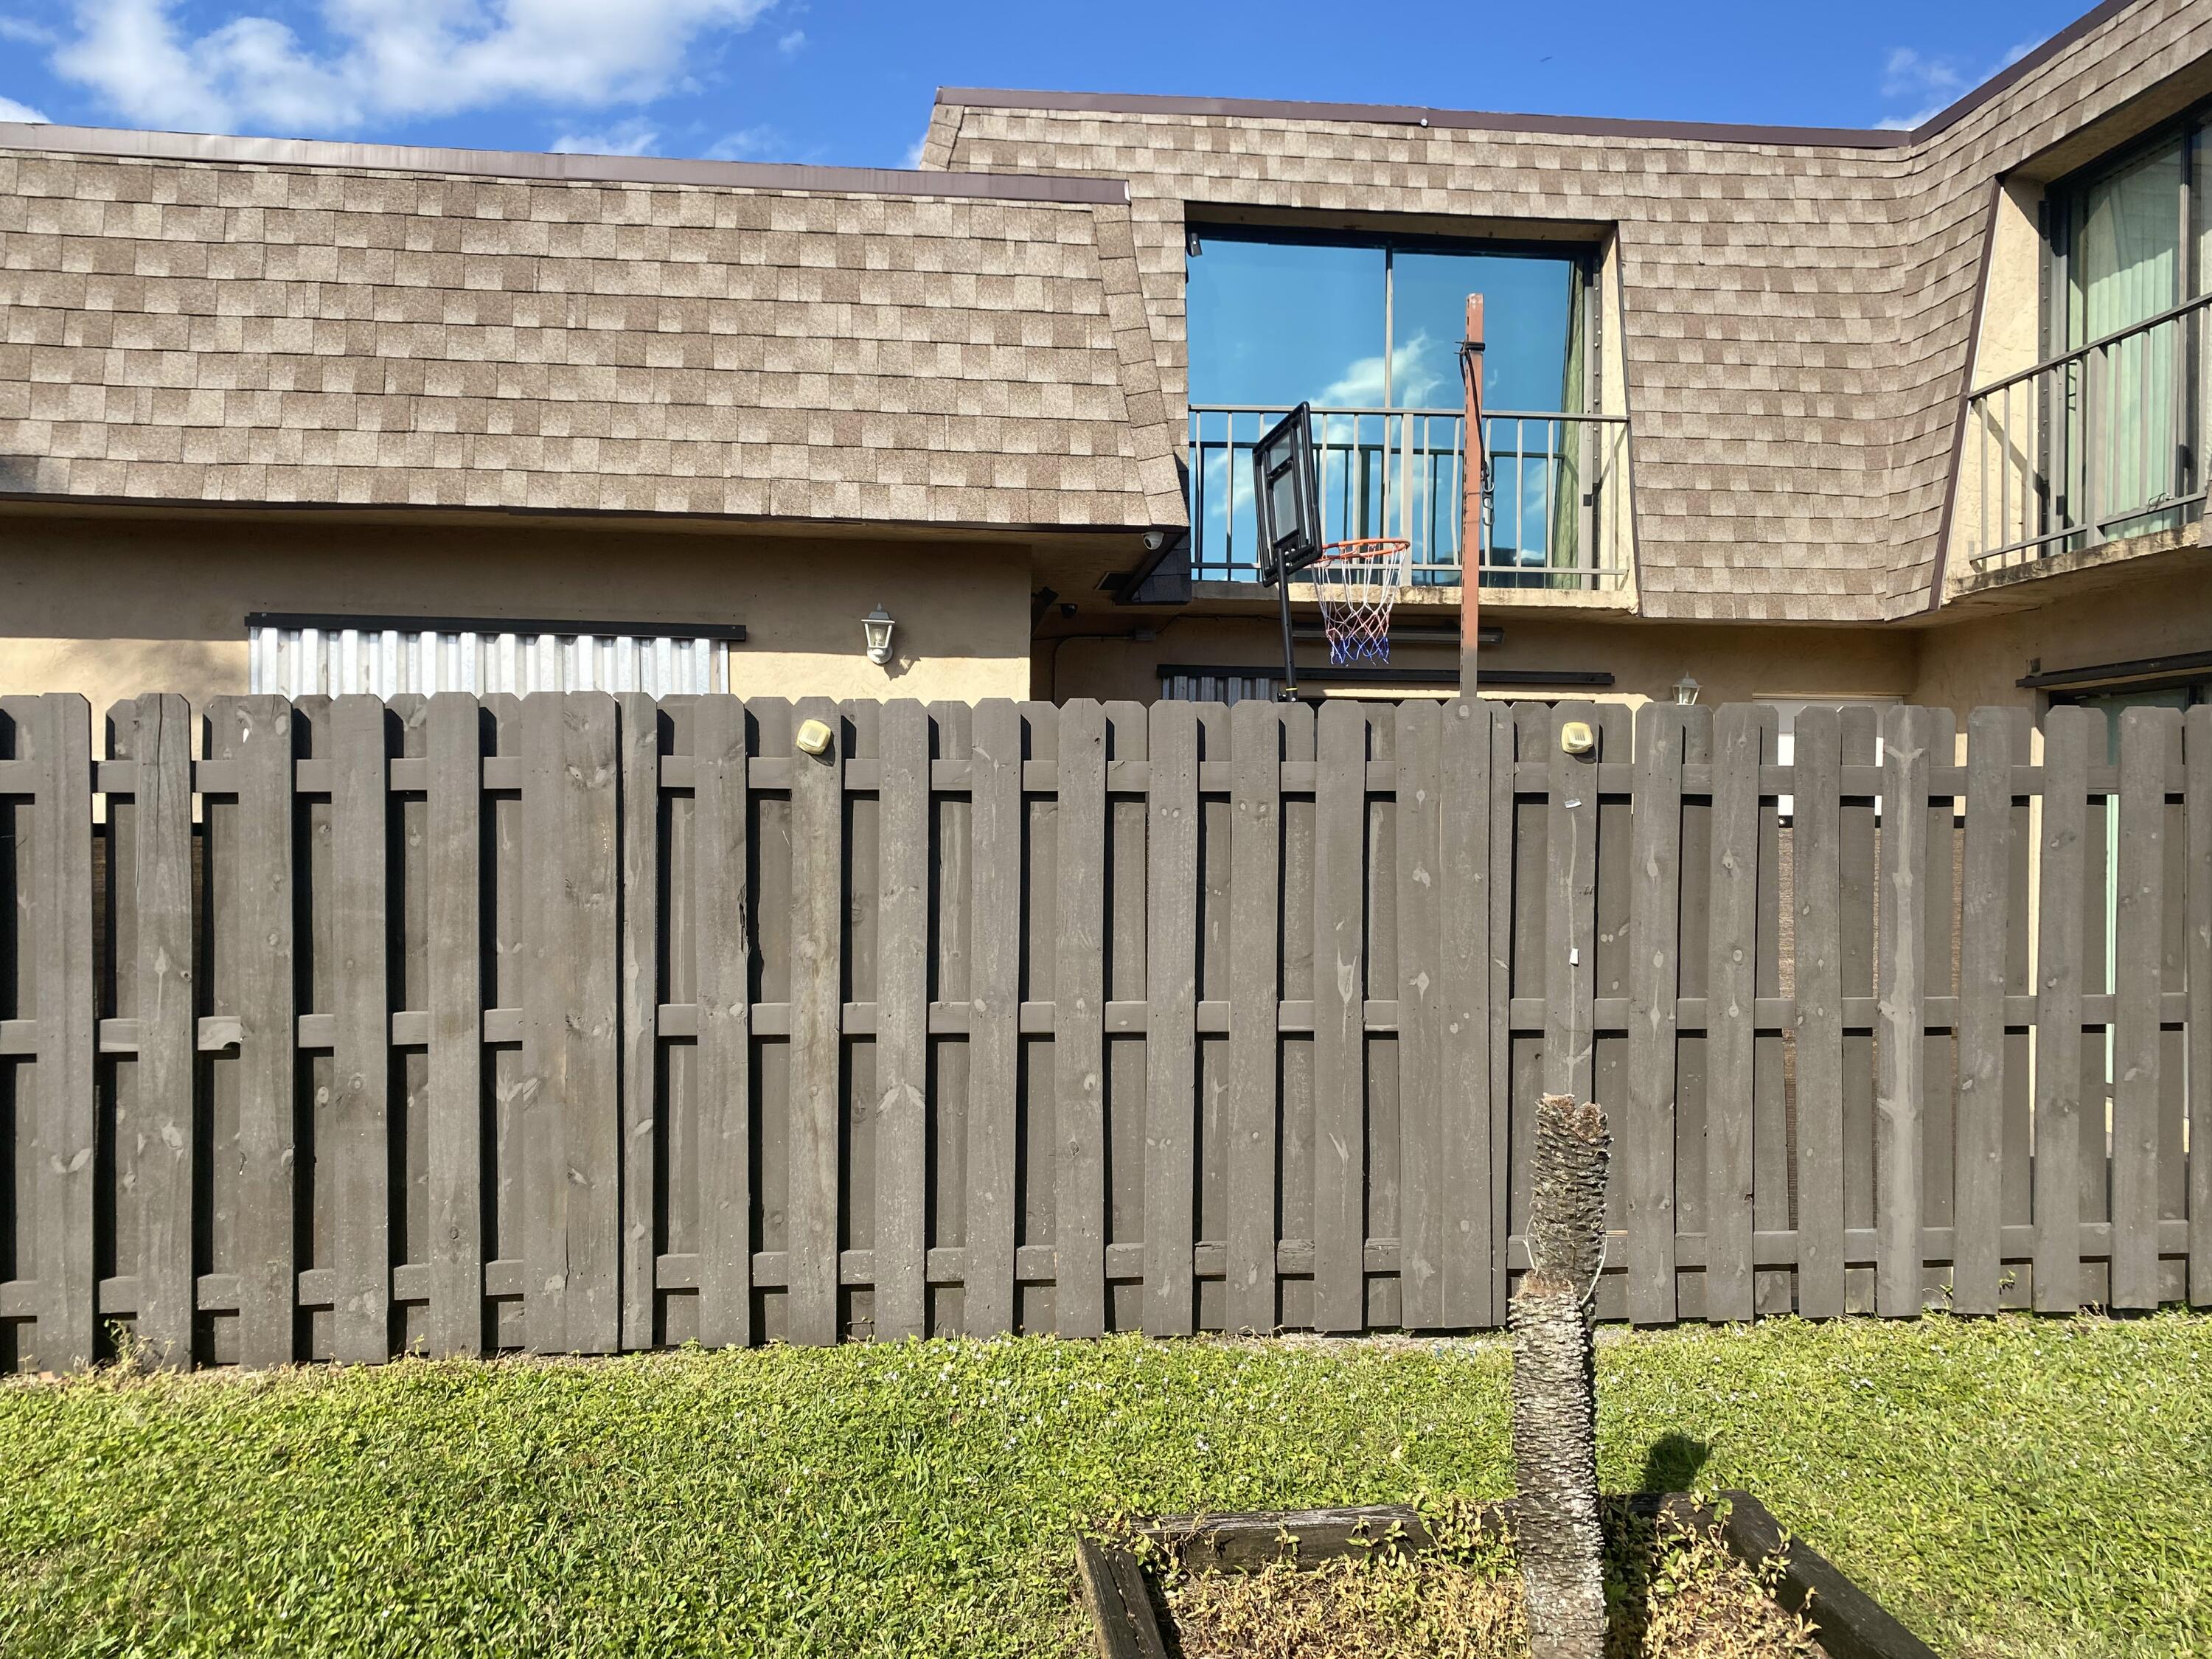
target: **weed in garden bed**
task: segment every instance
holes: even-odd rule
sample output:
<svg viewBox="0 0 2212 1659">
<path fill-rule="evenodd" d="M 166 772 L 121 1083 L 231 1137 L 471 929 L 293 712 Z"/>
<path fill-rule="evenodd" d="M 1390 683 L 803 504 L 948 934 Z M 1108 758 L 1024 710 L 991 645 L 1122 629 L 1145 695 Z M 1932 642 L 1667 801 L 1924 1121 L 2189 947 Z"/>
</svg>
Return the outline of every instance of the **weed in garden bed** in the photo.
<svg viewBox="0 0 2212 1659">
<path fill-rule="evenodd" d="M 1253 1572 L 1179 1571 L 1171 1553 L 1147 1536 L 1120 1540 L 1151 1565 L 1183 1659 L 1528 1659 L 1528 1644 L 1520 1583 L 1509 1537 L 1479 1525 L 1474 1504 L 1443 1498 L 1420 1505 L 1432 1547 L 1414 1555 L 1384 1547 L 1305 1565 L 1287 1559 Z M 1609 1659 L 1819 1659 L 1820 1650 L 1806 1622 L 1777 1605 L 1773 1593 L 1780 1566 L 1747 1567 L 1709 1532 L 1632 1510 L 1617 1499 L 1604 1505 Z"/>
</svg>

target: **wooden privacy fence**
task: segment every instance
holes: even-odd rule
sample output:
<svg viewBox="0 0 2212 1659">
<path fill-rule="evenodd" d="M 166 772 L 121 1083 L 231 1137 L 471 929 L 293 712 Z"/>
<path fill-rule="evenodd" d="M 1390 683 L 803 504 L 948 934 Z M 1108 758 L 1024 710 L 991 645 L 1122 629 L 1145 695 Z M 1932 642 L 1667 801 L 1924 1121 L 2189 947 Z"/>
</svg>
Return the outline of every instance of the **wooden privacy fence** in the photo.
<svg viewBox="0 0 2212 1659">
<path fill-rule="evenodd" d="M 2185 1151 L 2212 1116 L 2212 708 L 2128 711 L 2112 757 L 2101 714 L 1976 712 L 1962 749 L 1943 710 L 1806 710 L 1781 765 L 1772 709 L 1469 703 L 935 705 L 583 695 L 134 702 L 114 708 L 96 761 L 87 705 L 71 696 L 0 700 L 0 1101 L 10 1164 L 0 1217 L 0 1358 L 15 1368 L 76 1364 L 118 1338 L 171 1363 L 622 1348 L 927 1333 L 1497 1326 L 1518 1257 L 1528 1109 L 1542 1089 L 1597 1097 L 1613 1111 L 1618 1149 L 1601 1311 L 1641 1321 L 2212 1300 L 2212 1164 Z M 794 746 L 805 720 L 831 732 L 818 757 Z"/>
</svg>

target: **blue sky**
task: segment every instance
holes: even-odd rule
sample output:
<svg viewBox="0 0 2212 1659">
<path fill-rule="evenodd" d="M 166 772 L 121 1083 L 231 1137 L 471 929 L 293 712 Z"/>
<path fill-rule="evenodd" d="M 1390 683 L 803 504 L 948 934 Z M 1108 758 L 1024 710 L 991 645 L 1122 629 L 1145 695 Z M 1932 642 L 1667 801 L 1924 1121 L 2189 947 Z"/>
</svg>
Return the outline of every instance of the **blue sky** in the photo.
<svg viewBox="0 0 2212 1659">
<path fill-rule="evenodd" d="M 2078 15 L 2088 0 L 1861 0 L 1853 4 L 1495 3 L 1477 0 L 1402 0 L 1388 9 L 1286 0 L 1264 6 L 1121 0 L 1110 6 L 1000 3 L 890 5 L 856 0 L 0 0 L 0 118 L 528 149 L 562 149 L 875 166 L 909 165 L 940 83 L 1353 100 L 1650 118 L 1864 125 L 1906 123 L 1939 106 Z"/>
</svg>

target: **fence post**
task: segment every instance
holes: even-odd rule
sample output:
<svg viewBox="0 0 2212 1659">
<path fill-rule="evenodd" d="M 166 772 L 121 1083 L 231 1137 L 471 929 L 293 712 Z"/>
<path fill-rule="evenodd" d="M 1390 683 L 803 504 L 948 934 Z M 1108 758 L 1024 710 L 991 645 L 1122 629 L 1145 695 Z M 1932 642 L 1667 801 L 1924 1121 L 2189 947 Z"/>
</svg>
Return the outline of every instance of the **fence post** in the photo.
<svg viewBox="0 0 2212 1659">
<path fill-rule="evenodd" d="M 56 1370 L 88 1366 L 96 1356 L 95 1184 L 98 1179 L 92 880 L 92 771 L 89 705 L 75 693 L 9 700 L 21 757 L 26 737 L 36 772 L 31 817 L 33 858 L 28 899 L 34 960 L 37 1052 L 32 1073 L 34 1229 L 30 1255 L 38 1285 L 34 1347 L 40 1368 Z"/>
</svg>

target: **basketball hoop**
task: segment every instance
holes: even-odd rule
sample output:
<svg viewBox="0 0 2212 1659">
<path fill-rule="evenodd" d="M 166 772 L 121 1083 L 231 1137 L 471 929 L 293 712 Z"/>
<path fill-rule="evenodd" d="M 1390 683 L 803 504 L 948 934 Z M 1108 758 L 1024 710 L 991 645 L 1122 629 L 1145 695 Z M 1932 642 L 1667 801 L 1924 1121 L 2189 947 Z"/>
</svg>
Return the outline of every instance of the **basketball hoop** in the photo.
<svg viewBox="0 0 2212 1659">
<path fill-rule="evenodd" d="M 1313 585 L 1333 666 L 1341 666 L 1364 659 L 1387 662 L 1389 657 L 1389 625 L 1393 607 L 1404 583 L 1410 562 L 1411 541 L 1396 538 L 1363 538 L 1329 544 L 1318 558 L 1297 574 Z"/>
</svg>

